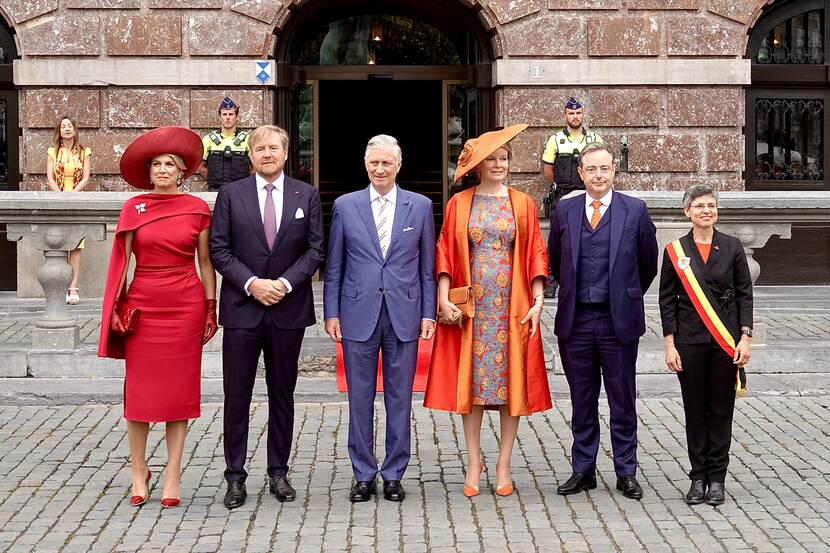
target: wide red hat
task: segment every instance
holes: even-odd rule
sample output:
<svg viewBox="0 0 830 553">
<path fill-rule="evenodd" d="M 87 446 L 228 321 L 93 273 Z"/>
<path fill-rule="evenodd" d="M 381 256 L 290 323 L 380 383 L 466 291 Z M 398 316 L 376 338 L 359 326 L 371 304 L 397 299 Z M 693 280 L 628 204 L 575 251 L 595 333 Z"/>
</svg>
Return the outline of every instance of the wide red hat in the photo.
<svg viewBox="0 0 830 553">
<path fill-rule="evenodd" d="M 122 178 L 133 187 L 152 190 L 154 187 L 150 180 L 147 162 L 154 157 L 165 154 L 176 154 L 184 160 L 186 168 L 182 176 L 183 180 L 192 175 L 201 164 L 203 156 L 203 146 L 202 141 L 198 135 L 190 129 L 174 126 L 167 126 L 158 128 L 145 132 L 130 143 L 120 160 L 120 170 Z"/>
</svg>

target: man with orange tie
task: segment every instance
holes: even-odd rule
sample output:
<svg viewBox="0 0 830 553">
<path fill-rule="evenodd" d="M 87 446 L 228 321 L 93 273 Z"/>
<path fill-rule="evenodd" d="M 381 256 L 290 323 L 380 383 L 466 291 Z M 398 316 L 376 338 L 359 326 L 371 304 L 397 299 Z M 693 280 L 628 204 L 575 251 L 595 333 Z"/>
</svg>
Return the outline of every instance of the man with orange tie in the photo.
<svg viewBox="0 0 830 553">
<path fill-rule="evenodd" d="M 639 500 L 644 492 L 635 477 L 637 468 L 637 426 L 635 373 L 639 338 L 645 333 L 644 295 L 657 273 L 658 250 L 655 227 L 643 201 L 612 190 L 615 172 L 614 153 L 605 144 L 590 144 L 582 152 L 578 170 L 586 188 L 586 193 L 560 201 L 551 219 L 549 245 L 552 273 L 560 287 L 554 330 L 572 399 L 572 476 L 557 489 L 561 496 L 596 488 L 596 460 L 599 444 L 598 398 L 602 379 L 609 402 L 611 438 L 618 490 L 627 498 Z"/>
</svg>

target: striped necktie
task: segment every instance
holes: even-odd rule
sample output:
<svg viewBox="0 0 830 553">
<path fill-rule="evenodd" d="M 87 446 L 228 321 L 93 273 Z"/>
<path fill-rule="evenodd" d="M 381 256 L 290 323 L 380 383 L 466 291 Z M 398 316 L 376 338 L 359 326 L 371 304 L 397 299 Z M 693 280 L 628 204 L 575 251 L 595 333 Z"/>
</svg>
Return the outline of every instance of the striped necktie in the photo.
<svg viewBox="0 0 830 553">
<path fill-rule="evenodd" d="M 388 245 L 387 218 L 386 206 L 389 202 L 385 197 L 379 196 L 376 200 L 378 204 L 376 222 L 377 220 L 376 228 L 382 256 L 385 259 L 387 253 Z"/>
</svg>

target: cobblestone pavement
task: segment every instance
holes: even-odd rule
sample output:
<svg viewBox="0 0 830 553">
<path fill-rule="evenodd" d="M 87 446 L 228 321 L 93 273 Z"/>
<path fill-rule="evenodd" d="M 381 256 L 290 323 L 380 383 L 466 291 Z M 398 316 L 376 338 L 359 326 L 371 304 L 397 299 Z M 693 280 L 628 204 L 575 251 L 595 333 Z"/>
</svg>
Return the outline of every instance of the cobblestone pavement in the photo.
<svg viewBox="0 0 830 553">
<path fill-rule="evenodd" d="M 818 313 L 784 313 L 759 309 L 755 313 L 756 323 L 767 323 L 767 335 L 768 341 L 800 339 L 830 339 L 830 312 L 824 308 Z M 17 345 L 30 345 L 34 324 L 34 316 L 23 318 L 17 316 L 11 317 L 0 315 L 0 344 Z M 100 314 L 87 310 L 78 315 L 79 336 L 81 343 L 88 345 L 97 344 L 100 332 Z M 662 330 L 659 313 L 655 305 L 648 305 L 646 313 L 647 330 L 643 340 L 653 340 L 662 342 Z M 553 339 L 553 321 L 555 314 L 555 300 L 547 300 L 546 309 L 543 313 L 542 324 L 543 336 Z M 326 337 L 323 327 L 322 307 L 318 306 L 317 320 L 318 324 L 307 329 L 305 337 Z"/>
<path fill-rule="evenodd" d="M 161 424 L 152 429 L 148 446 L 153 474 L 151 502 L 139 509 L 128 506 L 128 450 L 119 406 L 0 407 L 0 551 L 84 552 L 89 551 L 251 552 L 272 551 L 313 552 L 411 552 L 652 551 L 657 552 L 830 551 L 830 396 L 808 398 L 748 398 L 738 401 L 725 506 L 686 506 L 681 497 L 687 487 L 682 407 L 678 399 L 645 399 L 638 402 L 640 425 L 640 479 L 646 491 L 642 503 L 624 499 L 616 489 L 609 449 L 606 407 L 603 403 L 599 489 L 566 498 L 555 495 L 556 484 L 569 476 L 569 403 L 562 401 L 553 410 L 522 420 L 513 465 L 517 493 L 507 499 L 494 497 L 497 417 L 486 415 L 483 448 L 487 468 L 482 481 L 482 495 L 470 501 L 462 495 L 463 440 L 459 417 L 418 407 L 414 408 L 413 459 L 403 483 L 409 495 L 401 505 L 374 498 L 369 503 L 352 505 L 347 498 L 352 476 L 347 452 L 348 412 L 344 403 L 298 405 L 291 479 L 298 492 L 297 502 L 281 504 L 268 494 L 265 473 L 265 405 L 254 405 L 247 505 L 230 513 L 223 506 L 222 414 L 220 405 L 204 405 L 202 417 L 192 422 L 186 443 L 182 506 L 165 511 L 159 506 L 164 448 Z M 384 443 L 382 421 L 376 442 Z"/>
</svg>

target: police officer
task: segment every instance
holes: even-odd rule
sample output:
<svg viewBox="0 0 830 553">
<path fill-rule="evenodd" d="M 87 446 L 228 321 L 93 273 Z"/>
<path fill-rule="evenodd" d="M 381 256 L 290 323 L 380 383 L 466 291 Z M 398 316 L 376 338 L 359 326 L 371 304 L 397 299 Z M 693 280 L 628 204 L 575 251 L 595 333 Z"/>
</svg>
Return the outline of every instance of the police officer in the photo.
<svg viewBox="0 0 830 553">
<path fill-rule="evenodd" d="M 543 200 L 546 216 L 550 217 L 553 210 L 560 199 L 572 191 L 585 189 L 584 183 L 578 173 L 579 160 L 582 150 L 590 143 L 603 143 L 602 137 L 583 127 L 584 110 L 583 105 L 575 97 L 570 97 L 565 105 L 564 114 L 567 126 L 552 136 L 548 140 L 542 156 L 545 180 L 551 184 L 550 192 Z M 545 297 L 551 298 L 555 296 L 557 283 L 551 278 L 548 286 L 545 291 Z"/>
<path fill-rule="evenodd" d="M 581 151 L 590 143 L 603 143 L 602 137 L 583 127 L 584 110 L 583 105 L 575 98 L 571 96 L 565 105 L 564 114 L 567 126 L 562 130 L 553 135 L 548 141 L 542 156 L 545 180 L 551 184 L 551 199 L 545 207 L 552 209 L 561 197 L 574 190 L 584 190 L 584 185 L 577 171 Z"/>
<path fill-rule="evenodd" d="M 225 97 L 220 104 L 218 110 L 221 129 L 209 133 L 203 138 L 204 154 L 203 161 L 198 172 L 207 178 L 209 190 L 217 190 L 223 185 L 249 176 L 251 172 L 250 150 L 248 143 L 249 132 L 237 129 L 237 124 L 239 108 L 230 97 Z"/>
</svg>

